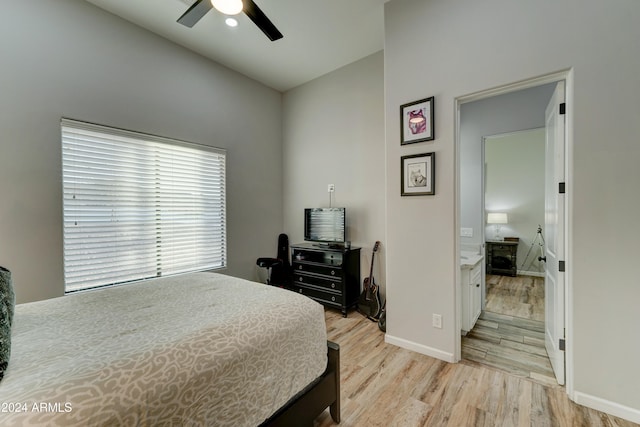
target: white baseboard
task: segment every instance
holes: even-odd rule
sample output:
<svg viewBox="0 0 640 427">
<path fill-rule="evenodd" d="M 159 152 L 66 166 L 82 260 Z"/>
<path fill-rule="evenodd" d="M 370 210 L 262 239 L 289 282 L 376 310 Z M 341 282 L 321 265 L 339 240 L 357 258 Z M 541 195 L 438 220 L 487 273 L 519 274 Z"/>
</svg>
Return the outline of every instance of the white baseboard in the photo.
<svg viewBox="0 0 640 427">
<path fill-rule="evenodd" d="M 640 409 L 631 408 L 617 403 L 583 393 L 574 391 L 573 395 L 575 403 L 630 421 L 636 423 L 640 424 Z"/>
<path fill-rule="evenodd" d="M 450 353 L 444 352 L 440 350 L 410 341 L 385 334 L 385 342 L 403 348 L 414 351 L 418 353 L 433 357 L 450 363 L 454 363 L 455 361 L 454 355 Z"/>
<path fill-rule="evenodd" d="M 545 276 L 544 272 L 540 272 L 528 271 L 518 270 L 517 273 L 517 275 L 533 276 L 538 277 L 545 277 Z"/>
</svg>

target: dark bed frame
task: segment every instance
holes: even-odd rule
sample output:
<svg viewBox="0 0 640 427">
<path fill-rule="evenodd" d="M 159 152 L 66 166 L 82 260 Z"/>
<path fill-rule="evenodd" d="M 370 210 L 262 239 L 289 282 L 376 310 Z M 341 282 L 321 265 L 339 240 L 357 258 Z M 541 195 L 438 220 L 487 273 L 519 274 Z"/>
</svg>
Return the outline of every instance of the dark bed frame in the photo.
<svg viewBox="0 0 640 427">
<path fill-rule="evenodd" d="M 301 427 L 306 426 L 313 427 L 314 420 L 329 406 L 332 419 L 337 423 L 340 423 L 340 368 L 339 345 L 327 340 L 328 359 L 327 368 L 323 374 L 293 398 L 263 423 L 260 427 Z"/>
</svg>

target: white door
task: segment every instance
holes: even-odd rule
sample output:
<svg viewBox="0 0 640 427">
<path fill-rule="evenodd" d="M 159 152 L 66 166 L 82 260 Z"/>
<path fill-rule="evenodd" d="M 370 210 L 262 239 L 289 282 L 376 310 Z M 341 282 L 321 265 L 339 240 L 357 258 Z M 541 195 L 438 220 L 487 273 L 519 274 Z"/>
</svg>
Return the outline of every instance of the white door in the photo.
<svg viewBox="0 0 640 427">
<path fill-rule="evenodd" d="M 545 277 L 545 345 L 553 369 L 559 384 L 565 384 L 565 353 L 564 349 L 565 311 L 565 294 L 564 269 L 561 265 L 564 261 L 564 232 L 565 198 L 564 192 L 565 174 L 565 117 L 564 112 L 565 86 L 564 82 L 559 82 L 546 110 L 545 187 L 545 254 L 546 258 Z"/>
</svg>

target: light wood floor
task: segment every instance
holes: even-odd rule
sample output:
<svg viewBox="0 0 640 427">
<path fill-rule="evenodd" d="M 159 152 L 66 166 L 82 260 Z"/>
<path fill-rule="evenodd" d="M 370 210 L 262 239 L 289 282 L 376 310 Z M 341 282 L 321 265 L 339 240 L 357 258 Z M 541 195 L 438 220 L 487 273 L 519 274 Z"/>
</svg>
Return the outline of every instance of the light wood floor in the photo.
<svg viewBox="0 0 640 427">
<path fill-rule="evenodd" d="M 486 275 L 486 311 L 491 312 L 540 321 L 544 322 L 544 278 L 531 276 L 516 276 L 516 277 L 496 275 Z"/>
<path fill-rule="evenodd" d="M 461 346 L 463 359 L 501 369 L 512 374 L 538 381 L 548 385 L 553 385 L 557 384 L 545 347 L 544 336 L 544 322 L 520 318 L 507 315 L 488 312 L 483 312 L 473 329 L 467 335 L 462 337 Z"/>
<path fill-rule="evenodd" d="M 551 385 L 557 384 L 545 349 L 544 340 L 544 279 L 539 277 L 486 275 L 487 293 L 486 311 L 482 313 L 472 331 L 462 338 L 462 357 L 466 360 L 504 370 L 509 373 Z"/>
<path fill-rule="evenodd" d="M 551 387 L 495 369 L 463 363 L 451 364 L 385 343 L 383 334 L 374 323 L 353 311 L 344 319 L 338 311 L 326 310 L 328 338 L 340 345 L 341 371 L 341 427 L 378 426 L 416 427 L 421 426 L 553 426 L 610 426 L 629 427 L 638 425 L 572 403 L 567 397 L 563 388 L 558 386 Z M 315 427 L 335 426 L 326 410 L 314 423 Z"/>
</svg>

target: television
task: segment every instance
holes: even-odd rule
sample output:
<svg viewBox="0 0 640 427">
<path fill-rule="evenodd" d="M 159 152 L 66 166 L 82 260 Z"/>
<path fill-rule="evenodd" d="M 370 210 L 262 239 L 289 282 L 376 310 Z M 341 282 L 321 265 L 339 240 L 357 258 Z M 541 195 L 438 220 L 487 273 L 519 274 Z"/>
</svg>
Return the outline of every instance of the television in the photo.
<svg viewBox="0 0 640 427">
<path fill-rule="evenodd" d="M 339 245 L 346 243 L 346 208 L 307 208 L 304 212 L 304 241 L 315 242 L 322 244 Z"/>
</svg>

